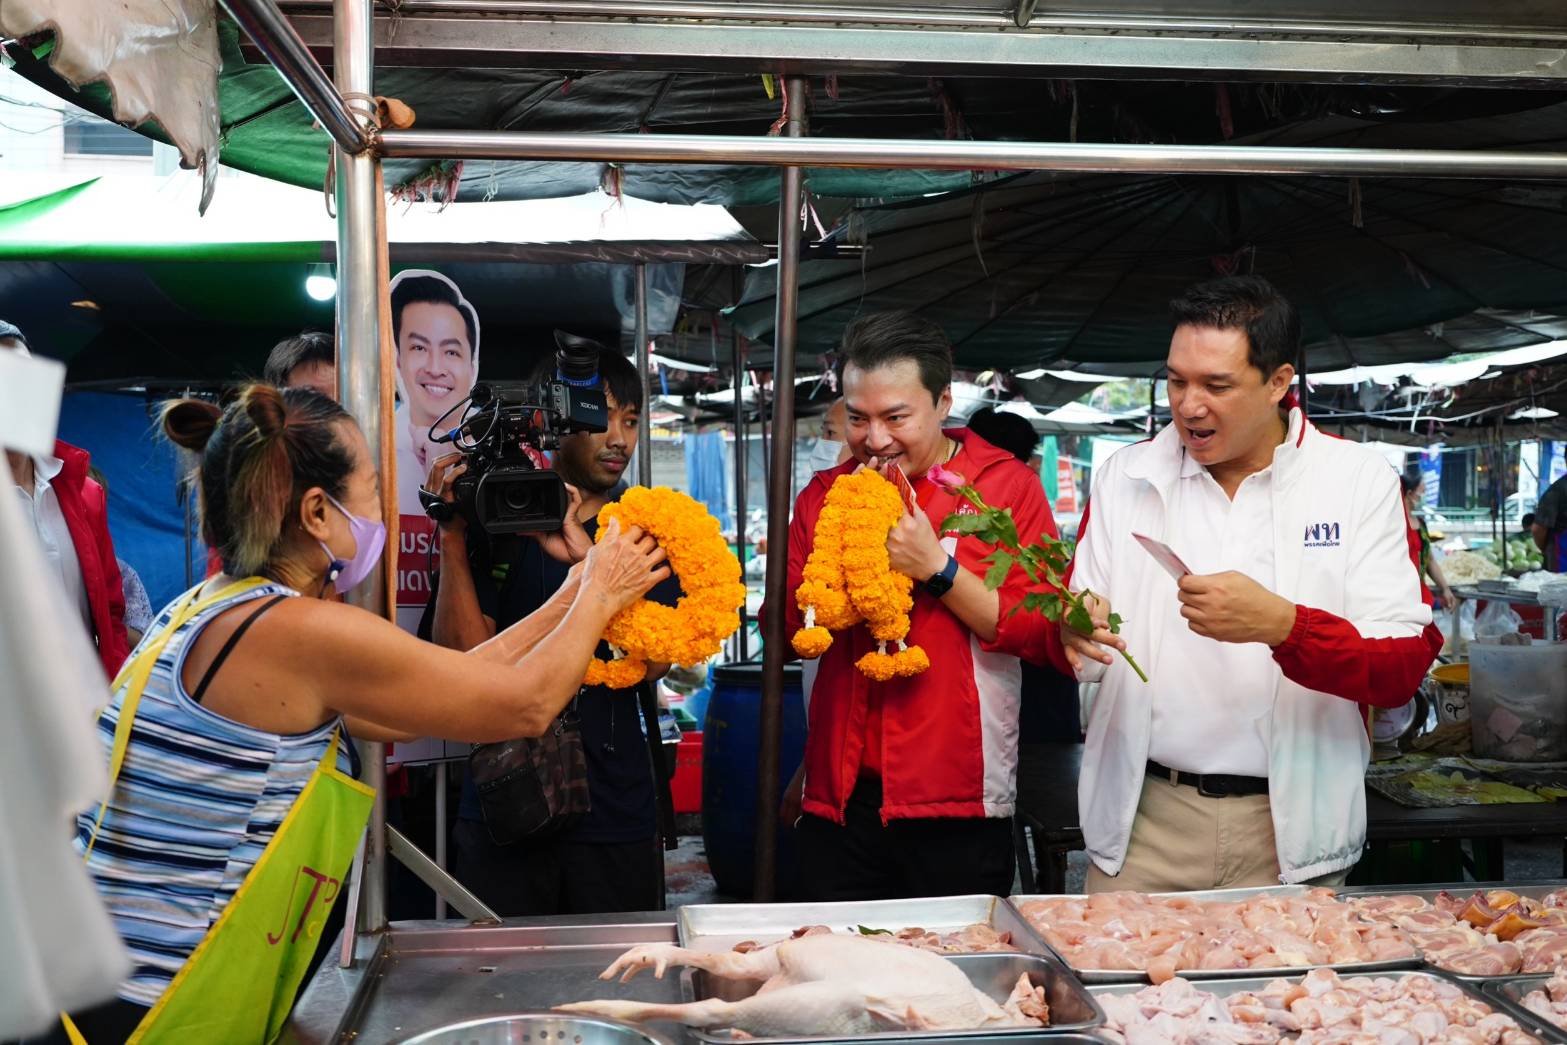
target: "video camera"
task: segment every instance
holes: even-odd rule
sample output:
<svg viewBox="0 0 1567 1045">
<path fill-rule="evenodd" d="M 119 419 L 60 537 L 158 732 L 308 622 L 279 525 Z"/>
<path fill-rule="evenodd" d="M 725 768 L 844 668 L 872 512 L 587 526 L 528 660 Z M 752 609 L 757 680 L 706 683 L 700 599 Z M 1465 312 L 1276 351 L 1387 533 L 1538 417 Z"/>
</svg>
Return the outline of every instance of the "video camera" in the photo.
<svg viewBox="0 0 1567 1045">
<path fill-rule="evenodd" d="M 468 522 L 495 536 L 559 530 L 570 502 L 564 483 L 554 471 L 539 466 L 537 452 L 557 449 L 563 436 L 608 430 L 608 406 L 599 385 L 598 362 L 601 349 L 597 342 L 556 330 L 556 371 L 554 377 L 530 384 L 476 383 L 469 397 L 437 421 L 430 430 L 431 442 L 448 443 L 466 456 L 467 471 L 453 482 L 454 501 L 448 502 L 422 488 L 418 496 L 427 515 L 438 522 L 450 521 L 459 511 Z M 460 423 L 442 432 L 441 425 L 458 409 L 465 409 Z"/>
</svg>

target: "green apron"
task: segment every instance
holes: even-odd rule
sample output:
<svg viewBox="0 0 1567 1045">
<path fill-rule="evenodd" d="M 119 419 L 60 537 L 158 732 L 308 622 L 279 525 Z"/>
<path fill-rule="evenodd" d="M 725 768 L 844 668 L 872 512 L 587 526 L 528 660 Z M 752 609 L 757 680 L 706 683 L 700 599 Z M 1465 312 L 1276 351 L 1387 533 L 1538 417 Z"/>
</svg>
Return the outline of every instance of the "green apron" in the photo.
<svg viewBox="0 0 1567 1045">
<path fill-rule="evenodd" d="M 370 814 L 374 790 L 336 770 L 339 735 L 335 731 L 327 751 L 271 840 L 229 903 L 127 1042 L 148 1045 L 169 1042 L 270 1042 L 280 1034 L 334 901 L 338 896 Z M 199 586 L 183 596 L 167 626 L 141 648 L 115 679 L 115 689 L 129 682 L 121 708 L 110 761 L 111 790 L 123 764 L 138 703 L 156 660 L 178 628 L 217 603 L 266 582 L 252 577 L 198 601 Z M 86 1044 L 68 1017 L 61 1016 L 72 1042 Z M 87 847 L 89 854 L 108 804 L 104 801 Z"/>
</svg>

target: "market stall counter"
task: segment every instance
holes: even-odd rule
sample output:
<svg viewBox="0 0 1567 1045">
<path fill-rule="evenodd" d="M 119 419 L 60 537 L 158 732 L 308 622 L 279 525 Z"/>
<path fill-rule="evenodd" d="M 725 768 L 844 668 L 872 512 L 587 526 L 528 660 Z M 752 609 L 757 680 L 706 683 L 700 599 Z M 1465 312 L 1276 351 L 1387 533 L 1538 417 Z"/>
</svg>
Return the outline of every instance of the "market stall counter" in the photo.
<svg viewBox="0 0 1567 1045">
<path fill-rule="evenodd" d="M 1567 802 L 1515 805 L 1475 805 L 1408 809 L 1368 789 L 1366 802 L 1368 839 L 1374 860 L 1379 843 L 1402 841 L 1443 841 L 1473 840 L 1476 851 L 1476 878 L 1503 880 L 1501 843 L 1504 837 L 1567 838 Z M 1020 752 L 1017 810 L 1025 825 L 1033 832 L 1038 862 L 1038 887 L 1041 893 L 1065 892 L 1065 853 L 1083 847 L 1077 800 L 1077 788 L 1083 745 L 1072 743 L 1023 744 Z M 1564 841 L 1563 874 L 1567 878 L 1567 845 Z"/>
<path fill-rule="evenodd" d="M 395 922 L 384 935 L 358 937 L 353 967 L 339 968 L 336 947 L 310 983 L 294 1011 L 282 1041 L 314 1045 L 350 1040 L 369 1042 L 404 1041 L 437 1027 L 485 1016 L 545 1010 L 564 1002 L 589 997 L 622 997 L 673 1003 L 683 1001 L 680 979 L 643 977 L 624 986 L 600 981 L 598 975 L 629 947 L 647 943 L 675 943 L 676 925 L 673 911 L 606 915 L 517 918 L 490 927 L 449 920 Z M 684 1028 L 660 1021 L 649 1028 L 677 1042 L 686 1042 Z"/>
<path fill-rule="evenodd" d="M 540 1026 L 563 1018 L 548 1011 L 562 1005 L 576 1018 L 608 1018 L 610 1024 L 565 1032 L 572 1045 L 632 1045 L 616 1022 L 629 1020 L 647 1031 L 640 1045 L 694 1045 L 759 1037 L 776 1042 L 849 1042 L 872 1036 L 881 1043 L 960 1038 L 968 1045 L 1003 1042 L 1021 1035 L 1068 1035 L 1097 1027 L 1104 1018 L 1079 980 L 1004 898 L 975 896 L 854 903 L 692 906 L 668 913 L 513 919 L 491 926 L 446 922 L 397 922 L 382 940 L 361 936 L 353 968 L 322 967 L 296 1009 L 287 1040 L 303 1043 L 418 1040 L 421 1044 L 562 1040 L 557 1029 L 546 1038 Z M 707 1019 L 714 1004 L 727 1009 L 722 1020 Z"/>
</svg>

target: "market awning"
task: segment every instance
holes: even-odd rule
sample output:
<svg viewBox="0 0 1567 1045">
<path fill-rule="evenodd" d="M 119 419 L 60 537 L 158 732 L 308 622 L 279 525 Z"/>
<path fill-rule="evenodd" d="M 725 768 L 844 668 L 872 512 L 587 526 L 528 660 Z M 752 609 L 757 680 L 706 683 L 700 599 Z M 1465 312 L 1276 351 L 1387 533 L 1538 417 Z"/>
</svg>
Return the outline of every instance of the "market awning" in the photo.
<svg viewBox="0 0 1567 1045">
<path fill-rule="evenodd" d="M 332 271 L 334 225 L 314 193 L 261 179 L 235 178 L 202 218 L 193 203 L 200 184 L 189 176 L 105 178 L 61 186 L 58 179 L 35 182 L 36 196 L 17 178 L 0 189 L 0 297 L 6 317 L 28 330 L 40 351 L 70 361 L 72 383 L 211 382 L 258 371 L 272 343 L 304 327 L 331 327 L 333 302 L 311 299 L 304 281 L 315 270 Z M 656 334 L 672 329 L 678 315 L 685 260 L 743 262 L 767 253 L 717 206 L 685 207 L 593 194 L 573 199 L 391 208 L 388 221 L 394 267 L 435 265 L 456 280 L 481 314 L 487 343 L 515 345 L 515 351 L 486 353 L 487 372 L 498 378 L 519 376 L 548 345 L 548 329 L 559 325 L 612 342 L 630 336 L 633 260 L 648 258 L 651 330 Z"/>
<path fill-rule="evenodd" d="M 1313 370 L 1437 358 L 1455 351 L 1443 338 L 1419 333 L 1388 339 L 1388 333 L 1450 321 L 1482 309 L 1509 311 L 1567 308 L 1567 190 L 1551 185 L 1522 187 L 1482 181 L 1439 182 L 1409 179 L 1237 178 L 1158 175 L 1131 177 L 1026 177 L 929 202 L 862 206 L 849 214 L 836 236 L 869 247 L 864 260 L 809 260 L 800 267 L 800 344 L 810 353 L 827 350 L 855 315 L 887 309 L 911 308 L 941 324 L 953 341 L 961 367 L 1062 368 L 1077 364 L 1096 372 L 1148 372 L 1165 356 L 1169 336 L 1167 302 L 1186 286 L 1222 273 L 1255 273 L 1273 280 L 1299 307 Z M 731 313 L 740 330 L 761 341 L 772 337 L 774 269 L 751 269 L 743 302 Z M 1553 339 L 1555 332 L 1532 334 L 1504 322 L 1500 347 Z"/>
<path fill-rule="evenodd" d="M 812 135 L 930 140 L 957 139 L 1201 144 L 1231 140 L 1333 115 L 1369 129 L 1402 121 L 1491 120 L 1489 145 L 1537 147 L 1538 138 L 1502 118 L 1560 101 L 1554 64 L 1532 65 L 1567 28 L 1534 0 L 1508 0 L 1520 13 L 1489 39 L 1526 45 L 1507 82 L 1534 90 L 1464 88 L 1467 65 L 1442 59 L 1452 27 L 1430 14 L 1392 4 L 1380 13 L 1389 26 L 1403 19 L 1408 35 L 1394 46 L 1369 22 L 1324 19 L 1324 53 L 1397 53 L 1416 77 L 1443 87 L 1350 82 L 1322 67 L 1306 77 L 1321 83 L 1272 84 L 1263 57 L 1283 41 L 1258 41 L 1255 29 L 1240 34 L 1249 57 L 1241 69 L 1158 74 L 1168 80 L 1229 79 L 1231 83 L 1088 80 L 1094 70 L 1030 60 L 980 76 L 953 70 L 898 74 L 875 60 L 875 47 L 898 41 L 931 42 L 930 27 L 899 26 L 896 5 L 880 4 L 887 17 L 835 51 L 839 68 L 812 78 L 809 99 Z M 705 49 L 724 70 L 694 66 L 678 54 L 604 64 L 606 32 L 667 32 L 689 49 L 716 27 L 593 13 L 594 4 L 565 4 L 587 14 L 575 21 L 531 4 L 541 21 L 517 17 L 456 17 L 405 0 L 394 15 L 378 17 L 377 93 L 400 98 L 417 112 L 417 129 L 625 132 L 765 135 L 781 114 L 771 70 L 784 66 L 725 46 Z M 780 175 L 774 169 L 737 166 L 666 166 L 511 162 L 435 163 L 388 161 L 387 184 L 398 189 L 471 199 L 566 197 L 602 188 L 658 201 L 775 205 Z M 327 140 L 272 67 L 261 62 L 231 21 L 218 20 L 222 68 L 218 88 L 224 163 L 293 184 L 319 189 L 326 174 Z M 901 199 L 966 187 L 985 177 L 964 172 L 817 170 L 810 174 L 810 191 L 818 197 Z M 20 73 L 99 114 L 110 114 L 110 100 L 99 84 L 75 91 L 49 68 L 46 43 L 12 49 Z M 1011 46 L 1023 31 L 991 24 L 964 28 L 966 47 Z M 323 4 L 289 5 L 310 42 L 324 48 Z M 782 37 L 815 46 L 844 27 L 828 24 L 800 25 L 784 20 Z M 1126 31 L 1096 31 L 1075 49 L 1097 63 Z M 597 61 L 572 61 L 562 33 L 598 35 Z M 527 47 L 548 46 L 555 61 L 508 63 L 504 58 L 508 39 Z M 1048 11 L 1027 37 L 1044 46 L 1062 34 L 1049 19 L 1074 16 Z M 1217 38 L 1197 18 L 1185 40 Z M 442 50 L 454 33 L 466 34 L 468 51 Z M 752 30 L 718 24 L 731 45 Z M 1150 29 L 1150 39 L 1173 45 L 1167 31 Z M 1158 73 L 1131 62 L 1123 72 Z M 937 48 L 931 61 L 952 60 Z M 1111 18 L 1108 7 L 1087 16 Z"/>
</svg>

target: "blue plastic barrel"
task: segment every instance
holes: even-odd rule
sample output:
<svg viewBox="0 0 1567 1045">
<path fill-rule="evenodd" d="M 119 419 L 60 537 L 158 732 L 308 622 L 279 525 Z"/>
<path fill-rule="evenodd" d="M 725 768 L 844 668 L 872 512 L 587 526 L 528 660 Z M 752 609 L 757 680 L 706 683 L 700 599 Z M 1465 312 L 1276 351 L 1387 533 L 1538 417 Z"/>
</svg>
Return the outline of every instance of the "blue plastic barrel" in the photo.
<svg viewBox="0 0 1567 1045">
<path fill-rule="evenodd" d="M 713 690 L 706 712 L 703 743 L 703 836 L 710 869 L 720 892 L 728 897 L 749 898 L 752 893 L 755 864 L 757 797 L 757 774 L 762 678 L 762 664 L 751 662 L 718 666 L 713 673 Z M 779 791 L 780 795 L 803 758 L 806 725 L 799 664 L 785 665 Z M 801 872 L 791 824 L 780 824 L 778 848 L 777 894 L 780 899 L 797 895 Z"/>
</svg>

